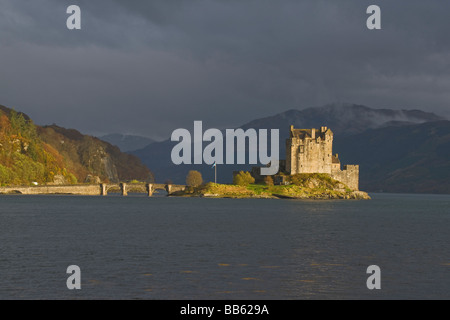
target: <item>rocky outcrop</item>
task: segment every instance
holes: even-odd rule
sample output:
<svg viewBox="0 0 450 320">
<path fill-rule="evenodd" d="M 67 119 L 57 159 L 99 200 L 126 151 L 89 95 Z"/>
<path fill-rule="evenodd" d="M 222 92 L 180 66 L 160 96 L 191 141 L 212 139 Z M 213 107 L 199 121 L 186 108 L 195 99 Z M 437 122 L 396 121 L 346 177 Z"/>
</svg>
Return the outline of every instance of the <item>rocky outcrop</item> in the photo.
<svg viewBox="0 0 450 320">
<path fill-rule="evenodd" d="M 88 174 L 85 179 L 84 182 L 88 184 L 100 184 L 101 182 L 101 181 L 100 177 L 91 175 L 92 174 Z"/>
<path fill-rule="evenodd" d="M 66 179 L 63 175 L 55 175 L 53 179 L 53 182 L 48 184 L 52 185 L 64 185 L 68 184 L 68 183 Z"/>
</svg>

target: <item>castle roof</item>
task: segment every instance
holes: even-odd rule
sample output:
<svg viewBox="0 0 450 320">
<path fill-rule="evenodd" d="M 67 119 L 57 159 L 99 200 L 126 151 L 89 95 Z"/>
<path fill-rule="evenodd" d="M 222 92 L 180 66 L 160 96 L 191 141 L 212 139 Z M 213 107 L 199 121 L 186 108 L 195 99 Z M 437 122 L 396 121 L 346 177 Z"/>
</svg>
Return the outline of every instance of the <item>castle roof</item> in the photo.
<svg viewBox="0 0 450 320">
<path fill-rule="evenodd" d="M 332 163 L 335 164 L 340 164 L 340 161 L 337 154 L 336 155 L 332 155 Z"/>
</svg>

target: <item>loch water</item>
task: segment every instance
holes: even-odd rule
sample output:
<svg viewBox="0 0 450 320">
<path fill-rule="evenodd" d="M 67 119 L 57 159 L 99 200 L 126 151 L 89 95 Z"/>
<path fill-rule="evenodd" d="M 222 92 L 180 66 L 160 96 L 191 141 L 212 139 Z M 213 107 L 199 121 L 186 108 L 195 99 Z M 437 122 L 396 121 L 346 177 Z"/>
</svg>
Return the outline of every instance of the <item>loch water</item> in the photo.
<svg viewBox="0 0 450 320">
<path fill-rule="evenodd" d="M 0 196 L 0 299 L 154 299 L 158 300 L 189 299 L 295 300 L 308 299 L 450 299 L 450 195 L 370 194 L 373 200 L 340 200 L 318 201 L 262 199 L 228 199 L 182 198 L 158 196 L 149 198 L 140 195 L 96 197 L 70 196 Z M 69 290 L 65 284 L 69 276 L 66 272 L 69 265 L 78 265 L 81 271 L 81 290 Z M 381 270 L 381 289 L 368 290 L 366 283 L 368 278 L 367 267 L 376 264 Z"/>
</svg>

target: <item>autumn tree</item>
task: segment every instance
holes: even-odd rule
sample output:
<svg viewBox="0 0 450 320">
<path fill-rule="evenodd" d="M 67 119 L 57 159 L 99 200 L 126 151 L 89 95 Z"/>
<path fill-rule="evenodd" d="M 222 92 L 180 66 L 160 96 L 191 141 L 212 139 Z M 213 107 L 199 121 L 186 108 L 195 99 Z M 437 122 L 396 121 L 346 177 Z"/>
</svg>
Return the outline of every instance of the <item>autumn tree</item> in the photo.
<svg viewBox="0 0 450 320">
<path fill-rule="evenodd" d="M 186 182 L 187 186 L 193 187 L 197 187 L 201 185 L 203 182 L 202 176 L 201 173 L 195 170 L 190 170 L 186 178 Z"/>
<path fill-rule="evenodd" d="M 274 184 L 273 178 L 272 177 L 268 175 L 269 176 L 265 176 L 264 179 L 264 183 L 269 186 L 273 186 Z"/>
</svg>

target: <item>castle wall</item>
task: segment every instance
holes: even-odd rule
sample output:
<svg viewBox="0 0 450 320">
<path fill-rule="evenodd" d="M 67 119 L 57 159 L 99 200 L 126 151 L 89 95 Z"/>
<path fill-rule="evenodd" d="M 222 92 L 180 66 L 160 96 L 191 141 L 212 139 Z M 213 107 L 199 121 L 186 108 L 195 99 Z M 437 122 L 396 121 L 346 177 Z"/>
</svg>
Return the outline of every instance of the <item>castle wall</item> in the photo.
<svg viewBox="0 0 450 320">
<path fill-rule="evenodd" d="M 297 151 L 297 173 L 326 173 L 331 174 L 331 169 L 332 143 L 328 136 L 327 140 L 317 139 L 311 139 L 307 138 L 301 141 L 299 148 Z"/>
<path fill-rule="evenodd" d="M 341 182 L 345 184 L 351 189 L 355 191 L 359 190 L 359 165 L 345 165 L 343 169 L 344 170 L 337 169 L 337 168 L 332 170 L 331 175 L 332 178 Z"/>
<path fill-rule="evenodd" d="M 331 132 L 327 132 L 317 137 L 306 137 L 302 139 L 294 137 L 292 137 L 286 141 L 286 154 L 287 158 L 286 167 L 287 172 L 291 174 L 304 173 L 324 173 L 331 174 L 332 168 L 332 146 L 333 136 Z"/>
<path fill-rule="evenodd" d="M 287 139 L 286 142 L 286 164 L 285 169 L 287 173 L 295 172 L 296 168 L 296 163 L 297 162 L 293 161 L 293 157 L 292 150 L 296 148 L 297 147 L 298 149 L 298 146 L 295 145 L 295 141 L 292 140 L 294 139 Z"/>
</svg>

